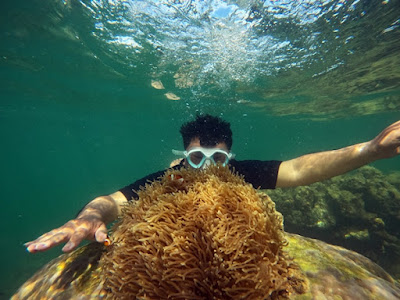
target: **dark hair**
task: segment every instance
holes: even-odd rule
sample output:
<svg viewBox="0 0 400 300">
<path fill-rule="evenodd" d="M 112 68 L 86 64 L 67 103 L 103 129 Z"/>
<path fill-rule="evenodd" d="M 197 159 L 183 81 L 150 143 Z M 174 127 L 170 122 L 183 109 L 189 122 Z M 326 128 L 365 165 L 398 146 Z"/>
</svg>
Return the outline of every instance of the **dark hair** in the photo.
<svg viewBox="0 0 400 300">
<path fill-rule="evenodd" d="M 180 130 L 183 140 L 185 150 L 194 138 L 199 138 L 202 146 L 210 147 L 214 146 L 219 143 L 225 142 L 230 151 L 232 144 L 232 132 L 230 128 L 230 124 L 218 117 L 216 117 L 206 114 L 208 115 L 197 115 L 195 120 L 182 125 Z"/>
</svg>

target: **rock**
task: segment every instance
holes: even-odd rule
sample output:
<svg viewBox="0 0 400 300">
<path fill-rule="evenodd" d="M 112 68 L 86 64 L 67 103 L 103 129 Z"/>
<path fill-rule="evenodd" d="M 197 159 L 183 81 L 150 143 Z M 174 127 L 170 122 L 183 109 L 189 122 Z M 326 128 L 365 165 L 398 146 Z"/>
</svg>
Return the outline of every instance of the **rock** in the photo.
<svg viewBox="0 0 400 300">
<path fill-rule="evenodd" d="M 294 234 L 285 234 L 289 244 L 284 248 L 306 277 L 306 289 L 303 294 L 289 297 L 291 299 L 382 299 L 400 299 L 400 289 L 395 280 L 379 266 L 367 258 L 357 253 L 338 246 L 330 245 L 321 241 Z M 104 251 L 104 246 L 97 243 L 92 243 L 68 254 L 63 254 L 46 265 L 24 284 L 12 298 L 13 300 L 22 299 L 100 299 L 106 297 L 107 293 L 103 289 L 99 274 L 98 262 Z"/>
<path fill-rule="evenodd" d="M 368 257 L 383 267 L 397 279 L 400 279 L 400 233 L 398 229 L 400 225 L 400 192 L 398 183 L 400 176 L 398 172 L 386 176 L 377 169 L 370 166 L 366 166 L 350 173 L 304 187 L 271 190 L 265 191 L 276 204 L 277 210 L 283 214 L 285 221 L 285 231 L 322 240 L 331 244 L 339 245 L 358 252 Z"/>
</svg>

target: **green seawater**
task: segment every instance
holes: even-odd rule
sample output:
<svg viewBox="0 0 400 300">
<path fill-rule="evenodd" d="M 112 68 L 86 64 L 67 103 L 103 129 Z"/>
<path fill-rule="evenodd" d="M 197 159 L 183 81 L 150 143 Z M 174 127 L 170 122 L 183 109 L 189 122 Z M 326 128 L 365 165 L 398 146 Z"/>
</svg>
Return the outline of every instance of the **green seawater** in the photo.
<svg viewBox="0 0 400 300">
<path fill-rule="evenodd" d="M 28 254 L 22 244 L 74 217 L 81 207 L 96 196 L 111 193 L 152 172 L 166 168 L 174 158 L 171 149 L 182 149 L 179 127 L 202 112 L 220 116 L 231 123 L 234 141 L 232 150 L 239 159 L 289 159 L 307 153 L 338 148 L 371 139 L 384 128 L 400 118 L 400 1 L 132 1 L 7 0 L 2 2 L 0 21 L 0 113 L 1 217 L 2 239 L 0 285 L 0 299 L 8 299 L 17 288 L 47 261 L 61 253 L 61 246 L 41 254 Z M 399 171 L 399 157 L 372 164 L 384 172 Z M 165 93 L 173 93 L 180 100 L 169 100 Z M 155 88 L 155 83 L 163 83 L 164 90 Z"/>
</svg>

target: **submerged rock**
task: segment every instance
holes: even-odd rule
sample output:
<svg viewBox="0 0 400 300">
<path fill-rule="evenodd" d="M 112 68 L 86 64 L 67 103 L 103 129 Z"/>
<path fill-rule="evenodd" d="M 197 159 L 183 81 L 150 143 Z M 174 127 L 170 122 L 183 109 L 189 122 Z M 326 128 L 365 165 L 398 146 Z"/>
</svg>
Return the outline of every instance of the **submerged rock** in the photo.
<svg viewBox="0 0 400 300">
<path fill-rule="evenodd" d="M 368 166 L 350 173 L 308 186 L 286 189 L 279 189 L 266 191 L 276 204 L 277 210 L 283 214 L 285 221 L 285 230 L 291 232 L 318 239 L 356 251 L 368 257 L 380 265 L 397 279 L 400 279 L 400 233 L 398 229 L 400 225 L 400 178 L 399 173 L 393 173 L 388 176 L 383 175 L 378 169 Z"/>
<path fill-rule="evenodd" d="M 355 252 L 336 246 L 330 245 L 321 241 L 292 234 L 285 234 L 289 244 L 284 248 L 288 254 L 299 267 L 300 271 L 304 274 L 305 282 L 302 286 L 304 294 L 291 294 L 288 299 L 388 299 L 400 299 L 400 289 L 395 280 L 379 266 L 367 258 Z M 104 245 L 92 243 L 69 254 L 64 254 L 50 262 L 40 270 L 19 289 L 12 299 L 96 299 L 107 298 L 107 293 L 103 286 L 101 278 L 101 270 L 98 263 L 105 250 Z"/>
<path fill-rule="evenodd" d="M 169 171 L 160 179 L 139 192 L 139 200 L 126 207 L 120 220 L 113 230 L 111 237 L 112 245 L 107 247 L 97 243 L 93 243 L 57 258 L 40 270 L 18 290 L 12 299 L 145 299 L 332 299 L 336 298 L 379 299 L 400 299 L 400 290 L 395 281 L 379 266 L 357 253 L 319 241 L 283 232 L 283 217 L 275 210 L 275 206 L 269 197 L 257 192 L 241 178 L 233 174 L 226 168 L 213 167 L 205 171 L 189 170 Z"/>
</svg>

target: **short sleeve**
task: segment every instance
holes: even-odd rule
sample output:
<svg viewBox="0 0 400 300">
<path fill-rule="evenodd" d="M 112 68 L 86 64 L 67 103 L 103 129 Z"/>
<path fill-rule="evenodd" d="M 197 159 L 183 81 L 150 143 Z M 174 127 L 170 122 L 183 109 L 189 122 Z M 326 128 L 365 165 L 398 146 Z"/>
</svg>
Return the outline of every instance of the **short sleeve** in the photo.
<svg viewBox="0 0 400 300">
<path fill-rule="evenodd" d="M 272 160 L 268 161 L 252 160 L 247 160 L 241 161 L 231 160 L 230 165 L 235 171 L 244 176 L 245 181 L 252 184 L 254 188 L 269 189 L 275 189 L 277 181 L 278 173 L 280 165 L 283 161 Z"/>
<path fill-rule="evenodd" d="M 131 184 L 124 187 L 119 190 L 126 198 L 129 201 L 138 199 L 138 194 L 135 192 L 139 190 L 141 186 L 145 186 L 146 183 L 156 180 L 164 174 L 166 170 L 162 170 L 164 171 L 159 171 L 151 174 L 136 181 Z"/>
</svg>

